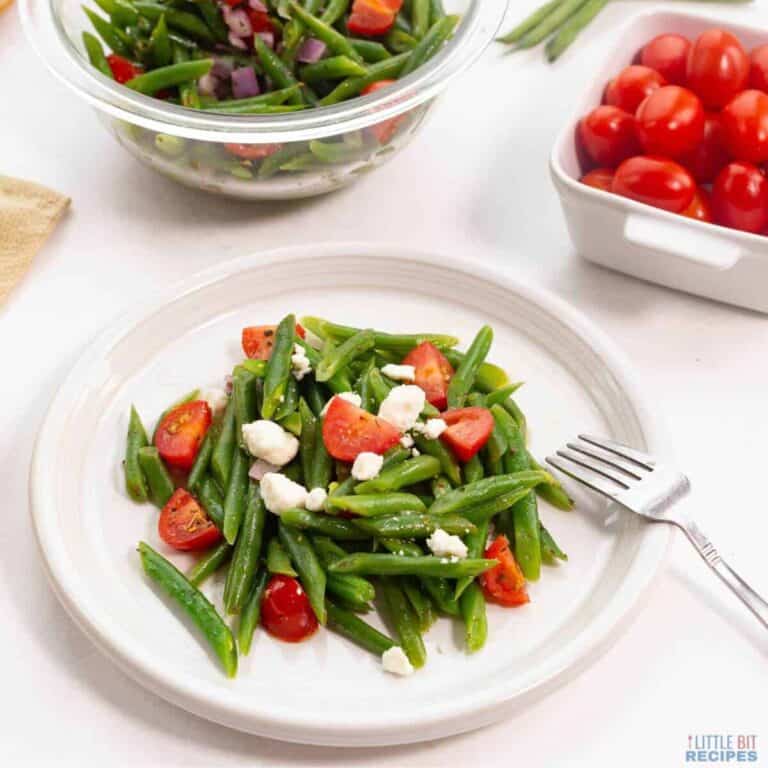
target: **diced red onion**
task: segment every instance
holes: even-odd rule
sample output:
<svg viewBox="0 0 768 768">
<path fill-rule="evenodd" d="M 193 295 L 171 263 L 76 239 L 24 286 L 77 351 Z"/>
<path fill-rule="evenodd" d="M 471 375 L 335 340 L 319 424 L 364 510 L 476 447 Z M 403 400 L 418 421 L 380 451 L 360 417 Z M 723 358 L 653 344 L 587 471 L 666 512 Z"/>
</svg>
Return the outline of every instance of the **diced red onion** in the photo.
<svg viewBox="0 0 768 768">
<path fill-rule="evenodd" d="M 214 57 L 213 64 L 210 71 L 210 74 L 219 79 L 225 79 L 229 78 L 233 68 L 231 61 L 220 57 Z"/>
<path fill-rule="evenodd" d="M 268 9 L 262 0 L 249 0 L 249 6 L 255 11 L 263 13 L 268 13 Z"/>
<path fill-rule="evenodd" d="M 228 34 L 228 38 L 229 42 L 232 46 L 242 50 L 247 50 L 247 45 L 244 39 L 237 37 L 231 30 Z"/>
<path fill-rule="evenodd" d="M 232 91 L 235 98 L 246 98 L 259 95 L 261 91 L 259 85 L 254 69 L 251 67 L 243 67 L 233 70 L 231 75 Z"/>
<path fill-rule="evenodd" d="M 208 96 L 214 96 L 220 81 L 216 78 L 210 70 L 198 80 L 198 89 L 201 95 Z"/>
<path fill-rule="evenodd" d="M 275 37 L 273 32 L 265 31 L 256 33 L 264 42 L 268 48 L 274 48 L 275 42 Z"/>
<path fill-rule="evenodd" d="M 310 37 L 304 40 L 298 50 L 296 57 L 297 61 L 304 63 L 314 63 L 320 60 L 325 54 L 327 47 L 325 43 L 315 38 Z"/>
<path fill-rule="evenodd" d="M 261 459 L 257 459 L 252 465 L 249 471 L 249 477 L 260 482 L 265 474 L 270 473 L 278 472 L 280 468 Z"/>
<path fill-rule="evenodd" d="M 226 6 L 222 8 L 222 13 L 224 20 L 232 34 L 239 38 L 243 38 L 250 37 L 253 33 L 253 28 L 249 17 L 246 11 L 241 8 L 232 8 Z"/>
</svg>

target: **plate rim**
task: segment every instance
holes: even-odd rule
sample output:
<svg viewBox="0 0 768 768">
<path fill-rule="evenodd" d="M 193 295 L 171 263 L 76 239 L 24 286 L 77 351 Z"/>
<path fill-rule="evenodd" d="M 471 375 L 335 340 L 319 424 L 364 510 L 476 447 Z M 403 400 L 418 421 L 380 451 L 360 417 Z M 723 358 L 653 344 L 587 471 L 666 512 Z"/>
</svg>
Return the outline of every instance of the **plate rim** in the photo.
<svg viewBox="0 0 768 768">
<path fill-rule="evenodd" d="M 49 431 L 62 428 L 62 409 L 69 400 L 72 384 L 99 359 L 114 341 L 132 330 L 140 321 L 178 298 L 254 266 L 339 256 L 405 260 L 432 267 L 445 267 L 471 278 L 478 278 L 522 298 L 561 320 L 597 355 L 616 380 L 636 414 L 651 451 L 660 452 L 665 438 L 656 413 L 647 405 L 644 392 L 635 381 L 629 359 L 601 329 L 578 310 L 548 290 L 502 267 L 494 268 L 474 258 L 454 255 L 439 247 L 432 250 L 403 245 L 354 241 L 328 241 L 316 244 L 285 246 L 240 256 L 205 269 L 157 290 L 118 316 L 86 346 L 62 382 L 45 415 L 35 443 L 29 475 L 29 493 L 33 529 L 46 575 L 59 601 L 84 634 L 127 675 L 162 698 L 198 716 L 232 728 L 283 741 L 328 746 L 378 746 L 412 743 L 472 730 L 509 715 L 523 702 L 540 698 L 576 676 L 608 648 L 633 619 L 665 560 L 673 532 L 666 526 L 647 526 L 632 564 L 642 559 L 645 566 L 639 576 L 636 567 L 621 583 L 627 593 L 622 601 L 609 603 L 568 645 L 568 654 L 559 649 L 546 669 L 546 674 L 527 687 L 506 693 L 500 688 L 494 698 L 466 704 L 447 702 L 425 712 L 405 730 L 399 720 L 373 725 L 334 722 L 332 732 L 322 717 L 292 721 L 264 710 L 258 715 L 242 712 L 219 691 L 200 692 L 170 674 L 165 675 L 142 658 L 138 648 L 128 648 L 108 633 L 109 621 L 97 623 L 77 598 L 77 577 L 68 566 L 68 559 L 57 554 L 55 494 L 46 490 L 45 476 L 53 462 L 48 455 L 55 441 L 47 438 Z"/>
</svg>

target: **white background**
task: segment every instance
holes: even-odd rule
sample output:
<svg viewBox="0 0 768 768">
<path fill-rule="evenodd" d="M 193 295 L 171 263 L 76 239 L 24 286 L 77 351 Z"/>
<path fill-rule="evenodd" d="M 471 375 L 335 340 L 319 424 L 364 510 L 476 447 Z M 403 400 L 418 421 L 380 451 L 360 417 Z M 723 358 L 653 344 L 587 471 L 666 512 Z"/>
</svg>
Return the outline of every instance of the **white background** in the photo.
<svg viewBox="0 0 768 768">
<path fill-rule="evenodd" d="M 648 602 L 616 645 L 579 678 L 519 716 L 473 734 L 402 748 L 344 751 L 278 744 L 211 725 L 167 704 L 137 686 L 97 652 L 63 612 L 47 584 L 30 529 L 26 480 L 34 439 L 51 396 L 85 343 L 125 307 L 150 291 L 218 261 L 263 248 L 309 241 L 363 239 L 449 249 L 514 273 L 525 273 L 581 309 L 629 353 L 649 397 L 666 423 L 672 446 L 693 483 L 692 510 L 717 545 L 757 587 L 768 593 L 766 569 L 768 444 L 768 317 L 687 296 L 587 265 L 573 253 L 547 170 L 548 151 L 570 106 L 598 63 L 615 27 L 640 5 L 621 1 L 606 10 L 575 47 L 554 67 L 544 64 L 540 50 L 506 57 L 496 46 L 437 103 L 430 124 L 398 158 L 349 189 L 315 200 L 279 205 L 241 204 L 186 190 L 142 167 L 116 146 L 89 109 L 47 72 L 23 38 L 15 10 L 0 16 L 0 172 L 43 182 L 73 197 L 72 209 L 36 261 L 26 280 L 0 311 L 0 656 L 3 668 L 0 701 L 0 765 L 387 766 L 682 766 L 689 733 L 757 733 L 762 765 L 768 765 L 767 688 L 768 635 L 708 571 L 686 542 L 678 537 Z M 768 17 L 759 0 L 750 7 L 703 6 L 712 14 L 768 26 Z M 517 2 L 509 20 L 524 15 L 535 2 Z"/>
</svg>

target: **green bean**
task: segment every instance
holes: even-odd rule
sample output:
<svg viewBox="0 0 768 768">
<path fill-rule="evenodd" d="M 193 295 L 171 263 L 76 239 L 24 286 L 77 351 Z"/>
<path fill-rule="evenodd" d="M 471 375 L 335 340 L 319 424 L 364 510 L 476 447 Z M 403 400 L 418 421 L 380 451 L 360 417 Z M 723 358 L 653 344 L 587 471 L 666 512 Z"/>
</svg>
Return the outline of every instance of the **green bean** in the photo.
<svg viewBox="0 0 768 768">
<path fill-rule="evenodd" d="M 208 73 L 213 63 L 213 59 L 198 59 L 158 68 L 137 76 L 126 82 L 126 87 L 151 96 L 158 91 L 190 81 L 198 79 Z"/>
<path fill-rule="evenodd" d="M 419 497 L 413 494 L 393 492 L 378 494 L 338 496 L 334 494 L 327 499 L 325 506 L 327 512 L 334 514 L 345 512 L 364 517 L 369 517 L 394 514 L 402 512 L 426 512 L 426 507 Z"/>
<path fill-rule="evenodd" d="M 111 16 L 115 9 L 115 0 L 95 0 L 96 5 L 108 15 Z"/>
<path fill-rule="evenodd" d="M 259 622 L 263 596 L 270 576 L 264 569 L 260 569 L 255 578 L 251 592 L 240 614 L 237 636 L 238 645 L 241 653 L 246 656 L 250 650 L 254 632 Z"/>
<path fill-rule="evenodd" d="M 300 459 L 295 459 L 281 470 L 284 475 L 295 482 L 301 484 L 304 482 Z"/>
<path fill-rule="evenodd" d="M 562 0 L 551 0 L 538 8 L 520 23 L 508 32 L 497 39 L 498 42 L 509 44 L 515 43 L 519 40 L 526 34 L 537 26 L 554 10 L 564 1 Z"/>
<path fill-rule="evenodd" d="M 232 400 L 234 404 L 235 420 L 235 433 L 241 448 L 246 449 L 247 447 L 243 437 L 243 426 L 252 422 L 258 418 L 258 395 L 256 387 L 257 376 L 246 369 L 239 367 L 235 369 L 232 379 Z"/>
<path fill-rule="evenodd" d="M 275 333 L 275 341 L 265 372 L 261 413 L 263 419 L 271 419 L 278 409 L 282 400 L 285 396 L 291 374 L 291 358 L 293 351 L 296 321 L 294 315 L 289 314 L 280 322 Z"/>
<path fill-rule="evenodd" d="M 326 575 L 320 563 L 309 539 L 303 532 L 289 527 L 282 516 L 278 524 L 278 535 L 283 546 L 289 554 L 294 566 L 298 572 L 301 583 L 320 625 L 326 623 L 325 595 L 326 581 Z"/>
<path fill-rule="evenodd" d="M 139 462 L 139 451 L 149 444 L 146 432 L 136 409 L 132 404 L 131 408 L 129 424 L 127 432 L 125 457 L 123 462 L 126 488 L 129 495 L 135 502 L 145 502 L 148 498 L 148 491 L 147 482 Z"/>
<path fill-rule="evenodd" d="M 477 525 L 475 530 L 466 535 L 464 541 L 467 547 L 468 557 L 473 558 L 482 557 L 484 552 L 488 536 L 489 528 L 489 519 Z M 455 594 L 456 600 L 460 598 L 462 594 L 473 581 L 472 577 L 463 577 L 457 581 L 455 589 Z"/>
<path fill-rule="evenodd" d="M 421 39 L 416 47 L 408 54 L 408 58 L 400 73 L 401 78 L 406 76 L 421 66 L 435 54 L 451 36 L 460 19 L 459 15 L 447 15 L 435 22 Z"/>
<path fill-rule="evenodd" d="M 391 386 L 383 376 L 379 368 L 375 367 L 368 372 L 368 385 L 375 403 L 375 408 L 379 407 L 391 390 Z"/>
<path fill-rule="evenodd" d="M 295 528 L 325 535 L 337 540 L 361 540 L 369 537 L 353 525 L 352 521 L 302 509 L 291 508 L 282 512 L 281 517 L 285 524 Z"/>
<path fill-rule="evenodd" d="M 323 410 L 328 400 L 328 397 L 324 387 L 318 384 L 313 377 L 305 377 L 302 383 L 306 400 L 307 403 L 315 417 L 319 416 Z"/>
<path fill-rule="evenodd" d="M 346 605 L 358 611 L 366 611 L 370 609 L 372 600 L 376 597 L 374 586 L 363 577 L 344 574 L 327 574 L 326 589 L 328 593 L 339 599 Z"/>
<path fill-rule="evenodd" d="M 452 486 L 447 477 L 442 475 L 435 478 L 433 478 L 431 482 L 431 489 L 433 497 L 436 498 L 450 491 Z"/>
<path fill-rule="evenodd" d="M 453 616 L 460 616 L 460 609 L 458 601 L 454 596 L 454 590 L 453 583 L 445 578 L 422 577 L 421 583 L 440 612 L 446 615 Z"/>
<path fill-rule="evenodd" d="M 186 488 L 193 493 L 207 473 L 210 465 L 214 444 L 218 434 L 218 429 L 212 425 L 207 431 L 188 476 Z"/>
<path fill-rule="evenodd" d="M 465 626 L 465 642 L 468 652 L 473 653 L 479 651 L 486 643 L 488 630 L 485 599 L 481 588 L 477 583 L 471 582 L 461 595 L 459 602 L 461 613 Z"/>
<path fill-rule="evenodd" d="M 237 652 L 231 631 L 218 614 L 208 599 L 195 587 L 184 576 L 176 567 L 144 542 L 140 542 L 137 546 L 145 573 L 156 583 L 184 610 L 206 639 L 218 657 L 228 677 L 234 677 L 237 670 Z"/>
<path fill-rule="evenodd" d="M 348 573 L 360 575 L 410 575 L 432 577 L 459 578 L 463 576 L 476 576 L 499 564 L 496 560 L 484 559 L 465 559 L 452 561 L 448 558 L 429 556 L 410 557 L 391 554 L 375 554 L 359 552 L 351 554 L 329 566 L 329 573 Z"/>
<path fill-rule="evenodd" d="M 300 86 L 290 70 L 273 50 L 268 47 L 264 41 L 259 35 L 254 35 L 254 48 L 259 58 L 260 63 L 266 74 L 277 87 L 282 89 Z M 289 102 L 293 104 L 300 104 L 304 103 L 304 98 L 300 90 L 290 97 Z"/>
<path fill-rule="evenodd" d="M 296 577 L 298 575 L 293 567 L 289 558 L 276 535 L 269 540 L 267 548 L 266 566 L 269 573 Z"/>
<path fill-rule="evenodd" d="M 516 47 L 520 49 L 526 49 L 537 45 L 554 32 L 588 0 L 563 0 L 563 2 L 555 8 L 541 20 L 542 21 L 523 35 L 516 43 Z"/>
<path fill-rule="evenodd" d="M 502 513 L 511 508 L 519 501 L 530 493 L 530 489 L 524 486 L 513 491 L 506 493 L 462 511 L 462 516 L 477 526 L 480 526 L 489 521 L 498 514 Z"/>
<path fill-rule="evenodd" d="M 443 5 L 442 0 L 430 0 L 430 25 L 435 23 L 446 15 Z"/>
<path fill-rule="evenodd" d="M 302 465 L 303 474 L 307 481 L 307 487 L 311 489 L 313 486 L 311 480 L 315 458 L 315 441 L 317 429 L 317 420 L 305 400 L 302 397 L 299 402 L 299 411 L 301 418 L 302 425 L 300 437 L 300 458 Z"/>
<path fill-rule="evenodd" d="M 387 650 L 395 645 L 394 641 L 368 624 L 353 613 L 328 600 L 326 604 L 328 620 L 330 628 L 343 635 L 359 646 L 380 657 Z"/>
<path fill-rule="evenodd" d="M 315 83 L 326 80 L 357 76 L 364 76 L 367 72 L 366 68 L 361 64 L 345 56 L 336 56 L 323 59 L 315 63 L 305 65 L 300 68 L 299 75 L 304 82 Z"/>
<path fill-rule="evenodd" d="M 426 632 L 432 625 L 437 617 L 430 599 L 423 591 L 419 581 L 412 577 L 400 577 L 399 584 L 416 616 L 418 622 L 418 626 L 421 632 Z"/>
<path fill-rule="evenodd" d="M 299 437 L 301 433 L 301 415 L 295 410 L 291 413 L 278 419 L 277 420 L 286 431 L 291 432 L 294 436 Z"/>
<path fill-rule="evenodd" d="M 257 483 L 250 482 L 246 507 L 241 528 L 235 546 L 225 585 L 223 600 L 226 612 L 232 614 L 239 613 L 251 589 L 255 576 L 262 545 L 263 532 L 266 516 L 266 511 Z"/>
<path fill-rule="evenodd" d="M 198 587 L 208 578 L 216 572 L 224 563 L 228 561 L 232 553 L 232 547 L 225 541 L 218 544 L 204 553 L 187 573 L 187 578 L 193 586 Z"/>
<path fill-rule="evenodd" d="M 82 39 L 91 65 L 100 71 L 110 79 L 114 79 L 111 69 L 107 60 L 101 43 L 95 36 L 85 30 L 82 34 Z"/>
<path fill-rule="evenodd" d="M 431 0 L 413 0 L 411 15 L 411 24 L 414 37 L 419 40 L 424 37 L 430 27 L 431 19 Z"/>
<path fill-rule="evenodd" d="M 349 391 L 353 388 L 346 371 L 340 370 L 323 384 L 336 394 Z M 302 339 L 299 338 L 295 341 L 304 349 L 307 356 L 313 369 L 316 370 L 321 360 L 321 354 Z"/>
<path fill-rule="evenodd" d="M 340 83 L 328 94 L 320 99 L 319 106 L 326 106 L 338 103 L 358 95 L 368 86 L 383 79 L 397 79 L 409 53 L 403 53 L 370 65 L 369 64 L 367 76 L 347 78 Z"/>
<path fill-rule="evenodd" d="M 220 9 L 213 0 L 194 0 L 194 6 L 198 9 L 206 24 L 213 34 L 217 42 L 225 44 L 228 42 L 228 29 L 223 17 Z"/>
<path fill-rule="evenodd" d="M 320 382 L 328 381 L 333 375 L 366 352 L 372 349 L 375 343 L 375 336 L 372 330 L 362 330 L 344 341 L 337 347 L 331 349 L 323 355 L 315 371 L 316 380 Z"/>
<path fill-rule="evenodd" d="M 323 437 L 323 420 L 322 416 L 318 421 L 317 428 L 315 435 L 314 458 L 311 472 L 307 480 L 309 489 L 318 488 L 326 489 L 330 485 L 333 465 L 333 461 L 327 450 Z"/>
<path fill-rule="evenodd" d="M 285 419 L 295 412 L 298 406 L 299 396 L 299 389 L 297 380 L 290 374 L 286 384 L 285 393 L 282 400 L 279 404 L 273 418 L 277 421 L 281 421 Z"/>
<path fill-rule="evenodd" d="M 355 494 L 365 494 L 392 491 L 429 479 L 440 474 L 441 469 L 440 462 L 431 455 L 414 457 L 381 472 L 377 477 L 358 484 L 355 488 Z"/>
<path fill-rule="evenodd" d="M 418 43 L 418 39 L 414 37 L 410 34 L 400 29 L 393 27 L 386 35 L 387 46 L 396 53 L 408 53 L 414 49 Z"/>
<path fill-rule="evenodd" d="M 429 439 L 420 434 L 415 434 L 414 440 L 417 447 L 422 454 L 431 455 L 439 461 L 442 473 L 450 482 L 454 486 L 459 486 L 462 482 L 460 467 L 453 454 L 439 439 Z"/>
<path fill-rule="evenodd" d="M 498 422 L 498 418 L 494 417 L 494 424 L 492 432 L 486 444 L 485 448 L 489 461 L 495 465 L 500 462 L 509 449 L 508 443 L 504 432 Z"/>
<path fill-rule="evenodd" d="M 179 84 L 179 95 L 182 105 L 190 108 L 197 109 L 201 107 L 200 97 L 196 82 L 187 82 Z M 184 46 L 173 41 L 169 32 L 168 36 L 171 41 L 173 59 L 174 63 L 181 63 L 190 59 L 190 53 Z"/>
<path fill-rule="evenodd" d="M 539 535 L 541 550 L 541 555 L 542 561 L 549 565 L 553 564 L 558 560 L 567 561 L 568 557 L 566 553 L 562 551 L 548 530 L 539 521 Z"/>
<path fill-rule="evenodd" d="M 463 406 L 467 396 L 473 387 L 477 371 L 487 355 L 493 339 L 493 331 L 488 325 L 482 327 L 468 349 L 450 381 L 447 395 L 449 408 L 459 408 Z"/>
<path fill-rule="evenodd" d="M 224 538 L 231 544 L 235 544 L 245 511 L 249 484 L 248 480 L 249 460 L 239 448 L 235 445 L 232 463 L 232 468 L 227 486 L 224 502 L 224 517 L 222 531 Z"/>
<path fill-rule="evenodd" d="M 376 63 L 392 57 L 392 55 L 385 46 L 378 42 L 369 40 L 350 38 L 349 41 L 366 63 Z"/>
<path fill-rule="evenodd" d="M 464 464 L 464 478 L 466 483 L 473 483 L 483 478 L 484 474 L 484 470 L 482 462 L 478 454 L 477 454 Z"/>
<path fill-rule="evenodd" d="M 514 382 L 493 390 L 485 395 L 485 405 L 489 408 L 493 405 L 498 404 L 502 404 L 515 392 L 522 386 L 523 382 Z"/>
<path fill-rule="evenodd" d="M 223 527 L 224 517 L 223 497 L 216 484 L 215 480 L 211 477 L 207 476 L 198 484 L 197 491 L 198 500 L 200 501 L 209 517 L 220 531 Z"/>
<path fill-rule="evenodd" d="M 350 3 L 350 0 L 329 0 L 320 18 L 324 22 L 329 25 L 333 25 L 346 13 Z"/>
<path fill-rule="evenodd" d="M 211 44 L 215 42 L 212 32 L 199 16 L 188 12 L 172 8 L 160 3 L 142 1 L 132 3 L 137 11 L 143 16 L 152 21 L 156 22 L 164 13 L 169 27 L 176 29 L 204 43 Z M 198 77 L 206 73 L 202 72 Z"/>
<path fill-rule="evenodd" d="M 412 34 L 412 29 L 411 25 L 409 21 L 404 13 L 399 13 L 395 18 L 394 27 L 410 34 Z"/>
<path fill-rule="evenodd" d="M 414 668 L 421 668 L 426 661 L 426 651 L 419 627 L 418 620 L 405 595 L 394 579 L 384 578 L 381 583 L 384 600 L 390 622 L 394 629 L 400 645 Z"/>
<path fill-rule="evenodd" d="M 312 35 L 326 44 L 329 50 L 337 54 L 346 56 L 359 63 L 363 63 L 362 57 L 355 49 L 348 39 L 331 26 L 313 15 L 293 1 L 290 5 L 294 18 L 298 18 L 312 34 Z"/>
<path fill-rule="evenodd" d="M 233 112 L 255 106 L 281 106 L 292 97 L 300 93 L 300 84 L 272 91 L 252 97 L 238 99 L 220 100 L 209 98 L 202 100 L 202 108 L 209 111 L 222 111 Z M 258 371 L 253 370 L 253 366 L 260 366 L 262 370 L 260 376 L 263 377 L 263 370 L 267 361 L 257 360 L 248 360 L 241 363 L 253 372 L 259 375 Z"/>
<path fill-rule="evenodd" d="M 378 404 L 373 392 L 370 382 L 370 374 L 376 362 L 371 358 L 366 367 L 362 370 L 356 383 L 355 388 L 361 399 L 361 407 L 368 412 L 375 412 Z"/>
<path fill-rule="evenodd" d="M 437 516 L 414 512 L 401 512 L 396 514 L 391 514 L 368 518 L 356 518 L 351 521 L 356 527 L 374 537 L 401 538 L 415 538 L 419 539 L 429 537 L 436 529 L 442 529 L 451 534 L 463 535 L 475 530 L 475 525 L 464 518 L 452 514 Z"/>
<path fill-rule="evenodd" d="M 377 539 L 377 542 L 391 553 L 402 556 L 422 556 L 423 552 L 422 548 L 414 542 L 401 539 L 395 539 L 385 537 Z"/>
<path fill-rule="evenodd" d="M 574 502 L 560 482 L 553 476 L 553 483 L 546 485 L 537 486 L 536 491 L 539 496 L 557 508 L 566 511 L 571 511 L 574 507 Z M 543 466 L 537 462 L 535 458 L 528 451 L 528 459 L 531 469 L 538 470 L 544 470 Z"/>
<path fill-rule="evenodd" d="M 474 383 L 475 389 L 482 393 L 489 393 L 499 388 L 509 384 L 509 378 L 506 372 L 501 368 L 493 363 L 483 362 L 477 370 Z M 443 353 L 454 368 L 455 369 L 461 366 L 467 354 L 454 349 L 443 350 Z"/>
<path fill-rule="evenodd" d="M 153 66 L 158 67 L 164 67 L 172 63 L 173 57 L 173 53 L 166 23 L 165 15 L 161 15 L 150 36 L 150 56 Z"/>
<path fill-rule="evenodd" d="M 130 38 L 121 30 L 85 6 L 81 6 L 91 22 L 96 31 L 109 48 L 115 53 L 124 57 L 133 58 L 133 52 Z"/>
<path fill-rule="evenodd" d="M 466 510 L 483 503 L 508 493 L 524 489 L 530 490 L 540 483 L 551 481 L 551 476 L 546 472 L 531 470 L 492 477 L 488 477 L 453 490 L 435 500 L 428 510 L 430 514 L 439 515 Z"/>
<path fill-rule="evenodd" d="M 137 451 L 138 463 L 141 470 L 148 483 L 149 498 L 160 510 L 164 507 L 175 491 L 175 486 L 159 454 L 158 449 L 153 446 L 144 446 Z"/>
</svg>

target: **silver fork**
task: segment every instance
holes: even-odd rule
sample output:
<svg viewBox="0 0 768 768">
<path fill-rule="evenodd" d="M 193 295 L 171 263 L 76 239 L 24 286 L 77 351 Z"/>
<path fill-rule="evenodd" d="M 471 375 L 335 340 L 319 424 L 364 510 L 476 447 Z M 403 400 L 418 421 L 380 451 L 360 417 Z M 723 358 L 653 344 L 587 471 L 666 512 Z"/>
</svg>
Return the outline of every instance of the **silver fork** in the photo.
<svg viewBox="0 0 768 768">
<path fill-rule="evenodd" d="M 686 476 L 658 462 L 651 456 L 612 440 L 582 434 L 578 436 L 579 442 L 567 443 L 567 448 L 556 452 L 556 456 L 547 457 L 547 463 L 590 488 L 650 521 L 673 524 L 682 530 L 708 565 L 764 625 L 768 629 L 768 603 L 723 561 L 716 549 L 697 525 L 673 507 L 691 488 Z"/>
</svg>

